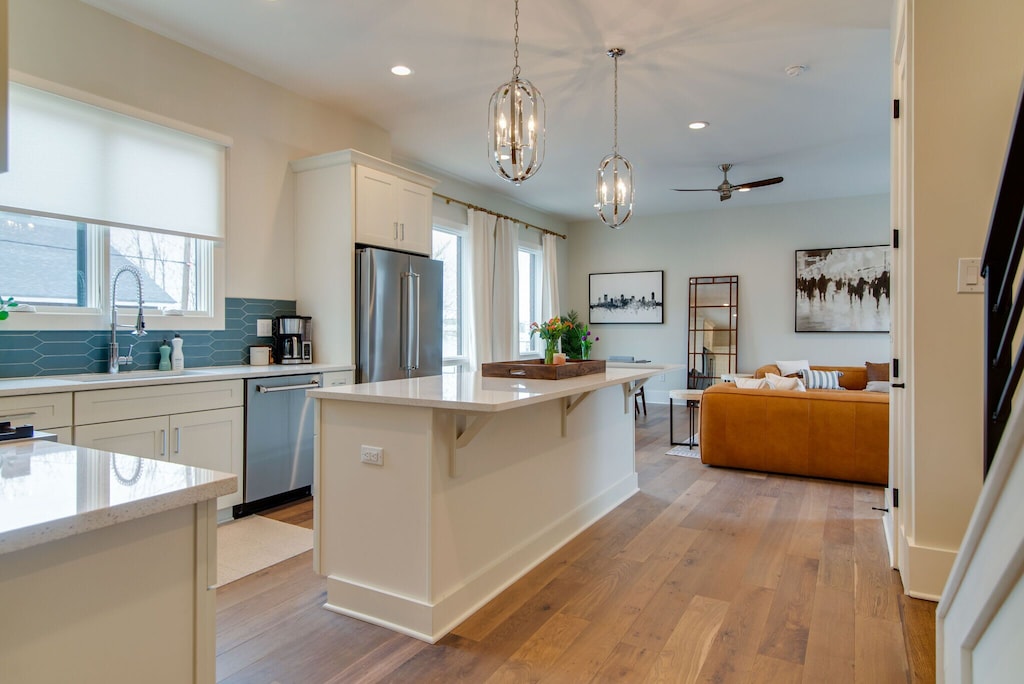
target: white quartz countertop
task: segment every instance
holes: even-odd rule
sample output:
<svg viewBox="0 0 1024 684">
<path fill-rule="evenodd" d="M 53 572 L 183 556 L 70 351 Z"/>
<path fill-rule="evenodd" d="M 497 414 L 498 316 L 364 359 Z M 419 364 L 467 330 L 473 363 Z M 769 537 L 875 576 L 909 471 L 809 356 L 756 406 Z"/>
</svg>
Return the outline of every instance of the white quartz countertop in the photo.
<svg viewBox="0 0 1024 684">
<path fill-rule="evenodd" d="M 68 391 L 75 391 L 149 385 L 212 381 L 217 380 L 242 379 L 352 370 L 355 366 L 330 364 L 294 364 L 254 366 L 246 365 L 187 368 L 182 371 L 127 371 L 116 374 L 97 373 L 55 376 L 39 376 L 5 379 L 0 379 L 0 397 Z"/>
<path fill-rule="evenodd" d="M 680 369 L 680 365 L 660 364 L 625 364 L 620 367 L 608 367 L 605 372 L 557 380 L 538 380 L 515 378 L 483 377 L 479 372 L 450 373 L 427 377 L 334 387 L 307 391 L 307 395 L 320 399 L 428 407 L 471 412 L 497 412 L 645 379 Z"/>
<path fill-rule="evenodd" d="M 0 446 L 0 554 L 11 552 L 207 500 L 235 492 L 238 485 L 235 475 L 162 461 L 45 441 L 30 441 Z"/>
</svg>

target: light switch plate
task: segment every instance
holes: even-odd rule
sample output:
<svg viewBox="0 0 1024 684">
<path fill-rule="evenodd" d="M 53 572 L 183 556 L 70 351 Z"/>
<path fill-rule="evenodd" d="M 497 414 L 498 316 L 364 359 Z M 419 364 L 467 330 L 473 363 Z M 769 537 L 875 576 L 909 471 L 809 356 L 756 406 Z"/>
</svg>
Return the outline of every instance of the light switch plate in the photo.
<svg viewBox="0 0 1024 684">
<path fill-rule="evenodd" d="M 257 326 L 256 335 L 259 337 L 270 337 L 272 334 L 272 319 L 257 319 Z"/>
<path fill-rule="evenodd" d="M 957 293 L 984 293 L 984 280 L 980 274 L 981 266 L 981 258 L 959 258 L 958 263 Z"/>
</svg>

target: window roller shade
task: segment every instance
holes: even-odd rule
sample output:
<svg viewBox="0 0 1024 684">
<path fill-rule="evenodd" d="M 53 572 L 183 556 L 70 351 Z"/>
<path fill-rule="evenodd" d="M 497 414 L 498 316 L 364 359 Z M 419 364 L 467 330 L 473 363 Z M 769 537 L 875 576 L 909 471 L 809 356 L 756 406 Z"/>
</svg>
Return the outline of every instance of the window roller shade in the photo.
<svg viewBox="0 0 1024 684">
<path fill-rule="evenodd" d="M 12 82 L 10 86 L 9 135 L 9 173 L 0 174 L 0 205 L 19 212 L 41 214 L 93 223 L 131 227 L 219 240 L 224 239 L 224 211 L 226 150 L 223 145 L 177 130 Z"/>
</svg>

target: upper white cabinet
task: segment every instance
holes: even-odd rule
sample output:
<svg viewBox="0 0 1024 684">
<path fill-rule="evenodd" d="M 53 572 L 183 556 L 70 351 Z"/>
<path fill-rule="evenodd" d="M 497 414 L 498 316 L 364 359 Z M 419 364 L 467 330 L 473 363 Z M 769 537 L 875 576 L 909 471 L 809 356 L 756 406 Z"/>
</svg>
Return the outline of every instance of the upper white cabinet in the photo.
<svg viewBox="0 0 1024 684">
<path fill-rule="evenodd" d="M 359 243 L 426 255 L 431 254 L 432 216 L 432 190 L 437 180 L 354 150 L 344 150 L 290 162 L 295 184 L 295 263 L 297 308 L 300 314 L 313 316 L 313 345 L 316 362 L 349 365 L 354 361 L 353 319 L 354 245 Z"/>
<path fill-rule="evenodd" d="M 355 242 L 397 249 L 430 256 L 431 252 L 432 218 L 432 192 L 430 187 L 408 181 L 390 173 L 362 165 L 356 165 Z"/>
</svg>

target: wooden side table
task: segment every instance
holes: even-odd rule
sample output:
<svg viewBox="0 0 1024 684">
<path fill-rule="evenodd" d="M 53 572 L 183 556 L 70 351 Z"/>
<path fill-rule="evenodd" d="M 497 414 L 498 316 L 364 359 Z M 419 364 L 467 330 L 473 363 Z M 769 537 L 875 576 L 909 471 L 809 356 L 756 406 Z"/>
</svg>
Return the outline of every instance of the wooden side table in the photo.
<svg viewBox="0 0 1024 684">
<path fill-rule="evenodd" d="M 704 390 L 700 389 L 678 389 L 669 391 L 670 419 L 670 444 L 687 446 L 691 448 L 699 446 L 699 442 L 694 440 L 695 434 L 694 426 L 695 420 L 695 413 L 700 404 L 701 398 Z M 689 434 L 688 441 L 682 442 L 676 442 L 674 439 L 674 426 L 673 401 L 685 401 L 688 410 L 689 422 Z"/>
</svg>

